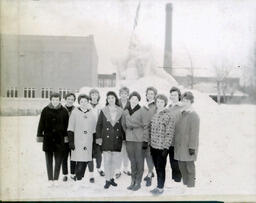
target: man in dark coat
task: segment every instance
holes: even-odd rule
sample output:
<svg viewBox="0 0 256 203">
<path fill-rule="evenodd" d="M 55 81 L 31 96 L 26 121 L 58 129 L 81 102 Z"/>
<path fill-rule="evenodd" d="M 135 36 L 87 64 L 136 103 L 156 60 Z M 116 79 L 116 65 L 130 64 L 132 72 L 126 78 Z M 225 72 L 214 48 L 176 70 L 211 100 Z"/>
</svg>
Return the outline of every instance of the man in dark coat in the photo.
<svg viewBox="0 0 256 203">
<path fill-rule="evenodd" d="M 50 97 L 50 103 L 42 111 L 38 127 L 37 136 L 37 142 L 43 142 L 43 151 L 45 152 L 47 172 L 48 176 L 48 180 L 52 182 L 58 180 L 62 161 L 63 160 L 63 156 L 65 149 L 65 145 L 68 141 L 67 130 L 69 116 L 67 110 L 61 105 L 60 101 L 61 99 L 60 94 L 56 93 L 52 93 Z M 53 170 L 53 157 L 55 162 L 54 173 Z"/>
<path fill-rule="evenodd" d="M 194 102 L 194 95 L 190 92 L 185 92 L 182 97 L 183 110 L 181 117 L 176 124 L 175 132 L 174 153 L 174 159 L 178 160 L 179 168 L 181 172 L 182 176 L 183 184 L 189 187 L 195 187 L 195 162 L 197 158 L 199 141 L 199 130 L 200 120 L 198 115 L 192 107 L 192 103 Z"/>
</svg>

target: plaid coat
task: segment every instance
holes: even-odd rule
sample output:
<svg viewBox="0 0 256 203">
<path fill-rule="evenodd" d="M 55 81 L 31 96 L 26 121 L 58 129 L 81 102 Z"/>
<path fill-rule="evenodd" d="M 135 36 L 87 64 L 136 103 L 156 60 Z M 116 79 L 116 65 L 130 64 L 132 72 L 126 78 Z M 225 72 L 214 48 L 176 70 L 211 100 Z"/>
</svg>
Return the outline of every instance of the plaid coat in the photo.
<svg viewBox="0 0 256 203">
<path fill-rule="evenodd" d="M 169 148 L 171 145 L 174 134 L 175 122 L 175 118 L 174 114 L 171 114 L 169 110 L 165 109 L 164 110 L 160 112 L 155 114 L 152 119 L 150 123 L 150 128 L 149 133 L 150 137 L 149 142 L 150 140 L 150 146 L 156 149 L 169 149 Z"/>
</svg>

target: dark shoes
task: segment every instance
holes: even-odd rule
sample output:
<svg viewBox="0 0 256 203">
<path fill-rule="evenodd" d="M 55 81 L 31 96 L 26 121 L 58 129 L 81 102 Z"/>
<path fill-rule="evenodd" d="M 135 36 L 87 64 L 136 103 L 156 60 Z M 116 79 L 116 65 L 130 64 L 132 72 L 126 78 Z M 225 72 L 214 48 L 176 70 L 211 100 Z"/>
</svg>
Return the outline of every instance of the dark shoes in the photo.
<svg viewBox="0 0 256 203">
<path fill-rule="evenodd" d="M 153 172 L 151 176 L 149 176 L 147 175 L 144 179 L 145 182 L 146 180 L 146 187 L 147 187 L 151 186 L 152 182 L 152 178 L 154 177 L 154 173 Z"/>
<path fill-rule="evenodd" d="M 90 183 L 95 183 L 95 179 L 93 177 L 89 179 Z"/>
<path fill-rule="evenodd" d="M 105 189 L 108 189 L 109 188 L 111 184 L 110 185 L 110 181 L 106 181 L 105 185 L 104 186 Z"/>
<path fill-rule="evenodd" d="M 104 171 L 100 170 L 101 171 L 98 171 L 100 175 L 101 176 L 105 176 L 105 175 Z"/>
<path fill-rule="evenodd" d="M 110 183 L 111 185 L 116 187 L 117 185 L 118 184 L 114 182 L 114 178 L 113 177 L 110 181 Z"/>
<path fill-rule="evenodd" d="M 131 176 L 131 172 L 129 171 L 123 171 L 123 173 L 129 176 Z"/>
<path fill-rule="evenodd" d="M 163 193 L 164 191 L 164 190 L 157 187 L 149 192 L 151 192 L 151 194 L 155 195 L 159 195 Z"/>
<path fill-rule="evenodd" d="M 115 183 L 113 177 L 110 181 L 106 181 L 106 182 L 104 186 L 105 189 L 108 189 L 110 186 L 111 185 L 116 187 L 117 185 L 117 183 Z"/>
<path fill-rule="evenodd" d="M 119 172 L 115 174 L 115 178 L 117 179 L 121 176 L 121 172 Z"/>
<path fill-rule="evenodd" d="M 63 180 L 65 183 L 68 179 L 68 177 L 66 176 L 65 177 L 64 175 Z"/>
</svg>

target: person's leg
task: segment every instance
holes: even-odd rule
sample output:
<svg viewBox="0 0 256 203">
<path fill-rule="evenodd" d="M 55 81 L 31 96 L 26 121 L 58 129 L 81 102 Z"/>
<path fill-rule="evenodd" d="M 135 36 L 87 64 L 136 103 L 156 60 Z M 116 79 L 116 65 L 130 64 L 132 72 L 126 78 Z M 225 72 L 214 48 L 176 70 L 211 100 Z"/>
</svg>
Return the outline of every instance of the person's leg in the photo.
<svg viewBox="0 0 256 203">
<path fill-rule="evenodd" d="M 54 153 L 55 164 L 54 171 L 54 180 L 58 180 L 60 172 L 61 166 L 63 159 L 63 151 L 59 151 L 59 150 L 55 152 Z"/>
<path fill-rule="evenodd" d="M 181 172 L 183 183 L 185 185 L 187 185 L 187 178 L 188 180 L 187 174 L 186 163 L 183 161 L 178 161 L 179 167 L 179 168 Z"/>
<path fill-rule="evenodd" d="M 170 164 L 172 171 L 172 179 L 176 182 L 181 182 L 181 178 L 182 178 L 178 163 L 178 161 L 174 159 L 174 148 L 172 145 L 169 149 L 169 158 Z"/>
<path fill-rule="evenodd" d="M 104 186 L 105 189 L 108 189 L 111 184 L 110 182 L 112 177 L 111 170 L 111 152 L 107 151 L 109 152 L 104 151 L 103 154 L 104 165 L 105 175 L 106 182 Z"/>
<path fill-rule="evenodd" d="M 78 181 L 82 179 L 83 175 L 84 166 L 83 162 L 76 162 L 75 172 L 76 176 L 76 178 Z"/>
<path fill-rule="evenodd" d="M 68 169 L 68 161 L 69 151 L 67 147 L 63 154 L 62 169 L 62 174 L 64 175 L 63 180 L 63 181 L 67 181 Z"/>
<path fill-rule="evenodd" d="M 89 179 L 91 183 L 94 183 L 95 182 L 94 175 L 94 161 L 93 160 L 88 162 L 89 174 Z"/>
<path fill-rule="evenodd" d="M 70 167 L 71 175 L 75 175 L 76 162 L 74 161 L 70 161 Z"/>
<path fill-rule="evenodd" d="M 125 174 L 130 175 L 131 175 L 129 168 L 129 160 L 126 148 L 126 142 L 123 142 L 122 152 L 123 154 L 123 170 Z"/>
<path fill-rule="evenodd" d="M 195 165 L 194 161 L 190 161 L 186 162 L 187 178 L 187 186 L 190 187 L 195 187 Z"/>
<path fill-rule="evenodd" d="M 162 156 L 163 150 L 158 150 L 157 158 L 158 162 L 157 161 L 158 168 L 157 166 L 158 170 L 158 186 L 156 186 L 160 189 L 163 189 L 164 188 L 165 180 L 165 174 L 166 176 L 165 171 L 167 158 L 167 154 L 166 156 Z"/>
<path fill-rule="evenodd" d="M 54 180 L 53 179 L 53 152 L 45 152 L 46 164 L 48 179 L 50 181 Z"/>
<path fill-rule="evenodd" d="M 128 157 L 130 161 L 131 169 L 131 182 L 130 186 L 127 187 L 129 188 L 126 188 L 132 190 L 135 184 L 136 178 L 136 169 L 137 171 L 135 156 L 136 156 L 134 148 L 134 142 L 127 141 L 126 144 L 126 148 Z M 144 163 L 144 160 L 143 161 Z"/>
<path fill-rule="evenodd" d="M 150 151 L 150 150 L 149 146 L 146 151 L 146 160 L 148 168 L 148 176 L 152 177 L 153 170 L 154 166 L 152 158 Z"/>
<path fill-rule="evenodd" d="M 142 142 L 136 142 L 136 146 L 135 151 L 136 157 L 135 155 L 137 169 L 136 182 L 136 186 L 137 184 L 139 188 L 140 187 L 143 174 L 144 170 L 144 156 L 142 146 Z"/>
<path fill-rule="evenodd" d="M 115 168 L 115 177 L 118 178 L 121 176 L 121 169 L 123 158 L 123 152 L 122 154 L 123 149 L 123 145 L 122 144 L 121 152 L 118 153 L 116 157 L 115 164 L 116 165 Z"/>
</svg>

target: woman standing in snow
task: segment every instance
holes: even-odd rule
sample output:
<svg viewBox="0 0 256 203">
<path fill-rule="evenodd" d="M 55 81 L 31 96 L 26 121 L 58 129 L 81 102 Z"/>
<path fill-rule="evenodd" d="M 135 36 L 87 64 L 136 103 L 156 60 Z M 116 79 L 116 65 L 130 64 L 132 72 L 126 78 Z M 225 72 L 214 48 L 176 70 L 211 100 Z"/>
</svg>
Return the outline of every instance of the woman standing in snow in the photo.
<svg viewBox="0 0 256 203">
<path fill-rule="evenodd" d="M 97 132 L 93 133 L 93 148 L 92 155 L 93 159 L 96 159 L 96 168 L 101 177 L 105 175 L 105 174 L 103 170 L 101 168 L 102 159 L 102 155 L 101 146 L 97 144 L 96 143 L 96 133 Z M 100 98 L 100 94 L 98 90 L 96 89 L 91 89 L 89 93 L 90 101 L 91 108 L 97 122 L 99 114 L 102 108 L 100 104 L 99 103 Z M 94 164 L 93 160 L 88 163 L 89 173 L 90 171 L 90 182 L 93 183 L 94 183 Z"/>
<path fill-rule="evenodd" d="M 142 99 L 141 98 L 138 92 L 132 92 L 129 97 L 130 105 L 124 112 L 124 123 L 126 135 L 126 145 L 129 161 L 130 159 L 131 165 L 131 182 L 130 186 L 127 187 L 127 189 L 135 191 L 139 190 L 141 186 L 141 183 L 144 170 L 144 155 L 142 147 L 143 146 L 144 136 L 144 131 L 145 127 L 147 124 L 144 120 L 143 115 L 143 111 L 138 102 Z"/>
<path fill-rule="evenodd" d="M 122 126 L 122 116 L 123 110 L 119 106 L 118 102 L 118 98 L 115 92 L 109 91 L 107 94 L 107 98 L 106 105 L 101 111 L 98 120 L 96 128 L 96 143 L 102 146 L 103 155 L 104 163 L 105 176 L 106 182 L 104 186 L 105 189 L 109 188 L 110 185 L 117 186 L 114 180 L 114 174 L 116 166 L 116 160 L 121 152 L 122 142 L 124 138 L 124 132 Z"/>
<path fill-rule="evenodd" d="M 84 94 L 80 94 L 78 98 L 78 103 L 80 106 L 72 111 L 69 121 L 68 130 L 69 141 L 70 149 L 72 149 L 71 154 L 71 160 L 76 162 L 75 175 L 76 173 L 76 180 L 81 180 L 84 176 L 84 175 L 88 162 L 92 160 L 92 151 L 93 133 L 95 132 L 96 120 L 91 110 L 89 101 L 90 97 Z"/>
<path fill-rule="evenodd" d="M 163 193 L 163 191 L 165 180 L 165 170 L 168 152 L 169 148 L 171 145 L 174 133 L 175 125 L 175 118 L 174 114 L 171 114 L 170 111 L 165 108 L 168 102 L 167 96 L 161 94 L 156 96 L 156 102 L 157 112 L 152 118 L 150 125 L 149 134 L 150 135 L 149 140 L 151 153 L 156 171 L 157 175 L 157 187 L 149 192 L 155 195 Z"/>
<path fill-rule="evenodd" d="M 61 165 L 65 151 L 65 143 L 68 143 L 67 132 L 68 120 L 69 116 L 67 110 L 62 106 L 60 102 L 61 96 L 57 93 L 53 93 L 50 97 L 50 102 L 42 111 L 40 118 L 39 125 L 38 123 L 37 140 L 39 142 L 43 142 L 43 150 L 45 153 L 46 163 L 48 178 L 51 184 L 58 180 L 60 171 Z M 55 162 L 54 171 L 53 170 L 53 157 Z"/>
</svg>

